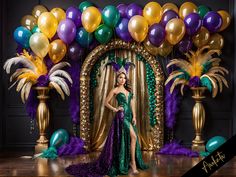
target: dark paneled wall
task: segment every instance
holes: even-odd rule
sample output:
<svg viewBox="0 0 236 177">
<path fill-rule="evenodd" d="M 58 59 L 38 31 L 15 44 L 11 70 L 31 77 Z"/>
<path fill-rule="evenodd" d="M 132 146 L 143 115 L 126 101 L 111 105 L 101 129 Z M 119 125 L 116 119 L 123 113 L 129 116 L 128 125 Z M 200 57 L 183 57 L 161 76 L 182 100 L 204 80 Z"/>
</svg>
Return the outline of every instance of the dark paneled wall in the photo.
<svg viewBox="0 0 236 177">
<path fill-rule="evenodd" d="M 1 56 L 0 63 L 0 81 L 2 81 L 2 77 L 3 71 L 2 66 L 3 50 L 2 43 L 3 45 L 3 40 L 1 40 L 0 45 L 0 58 Z M 3 140 L 3 134 L 2 136 L 3 130 L 2 132 L 3 128 L 3 120 L 4 116 L 1 116 L 0 121 L 0 149 L 2 148 Z M 3 93 L 2 86 L 0 86 L 0 112 L 3 113 L 3 108 L 2 110 L 3 106 L 1 105 L 3 105 L 3 101 L 2 96 L 3 98 Z M 3 16 L 4 12 L 3 14 L 4 4 L 2 0 L 0 3 L 0 19 L 4 19 Z M 0 34 L 1 34 L 0 38 L 3 39 L 4 34 L 3 33 L 3 25 L 1 25 L 0 28 Z M 3 20 L 2 23 L 4 23 Z"/>
<path fill-rule="evenodd" d="M 9 77 L 2 70 L 2 64 L 6 59 L 14 56 L 16 52 L 16 44 L 13 38 L 13 33 L 17 26 L 20 26 L 20 21 L 23 16 L 31 13 L 34 6 L 40 3 L 51 9 L 54 7 L 60 7 L 66 9 L 71 6 L 78 6 L 81 1 L 71 0 L 63 0 L 59 1 L 51 0 L 26 0 L 22 1 L 12 0 L 3 0 L 0 2 L 1 8 L 1 22 L 0 29 L 1 33 L 0 70 L 1 73 L 0 78 L 1 84 L 0 91 L 0 111 L 2 112 L 0 120 L 0 146 L 9 147 L 30 147 L 34 145 L 38 132 L 36 130 L 31 133 L 30 129 L 31 123 L 29 118 L 26 113 L 25 108 L 20 99 L 19 95 L 14 89 L 8 90 L 9 84 Z M 225 45 L 222 53 L 223 65 L 230 70 L 230 74 L 227 78 L 230 88 L 228 89 L 224 89 L 223 93 L 215 98 L 211 98 L 209 93 L 207 93 L 207 99 L 205 99 L 204 103 L 206 111 L 206 123 L 204 131 L 205 139 L 217 135 L 221 135 L 229 138 L 236 131 L 233 131 L 233 125 L 235 125 L 233 110 L 234 99 L 234 85 L 235 81 L 234 72 L 235 64 L 234 60 L 235 56 L 233 51 L 236 51 L 236 47 L 234 47 L 235 34 L 234 29 L 234 17 L 230 26 L 226 31 L 221 33 L 225 39 Z M 176 129 L 176 136 L 178 139 L 182 139 L 185 144 L 190 144 L 193 137 L 193 130 L 191 116 L 191 111 L 194 103 L 191 97 L 191 93 L 188 91 L 183 99 L 178 117 Z M 52 132 L 58 128 L 65 128 L 70 131 L 73 129 L 70 121 L 70 117 L 68 111 L 68 100 L 62 102 L 57 94 L 52 91 L 50 102 L 51 115 L 50 132 Z M 206 4 L 215 11 L 221 9 L 229 11 L 232 17 L 236 15 L 233 14 L 234 0 L 194 0 L 193 2 L 197 5 Z M 106 0 L 100 1 L 91 0 L 97 5 L 102 8 L 109 4 L 117 5 L 120 3 L 130 3 L 135 2 L 143 6 L 149 1 L 145 0 L 133 1 L 129 0 L 113 1 Z M 169 0 L 167 1 L 162 0 L 158 2 L 162 5 L 167 2 L 172 2 L 179 6 L 186 1 Z"/>
</svg>

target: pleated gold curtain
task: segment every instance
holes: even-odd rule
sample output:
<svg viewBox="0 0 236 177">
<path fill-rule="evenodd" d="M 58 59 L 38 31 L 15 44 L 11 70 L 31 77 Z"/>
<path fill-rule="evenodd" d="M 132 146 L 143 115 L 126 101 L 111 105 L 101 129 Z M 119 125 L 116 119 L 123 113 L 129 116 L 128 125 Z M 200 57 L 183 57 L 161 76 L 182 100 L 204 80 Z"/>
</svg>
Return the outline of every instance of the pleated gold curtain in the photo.
<svg viewBox="0 0 236 177">
<path fill-rule="evenodd" d="M 149 119 L 148 92 L 146 79 L 146 75 L 145 64 L 141 61 L 137 61 L 135 53 L 127 50 L 115 50 L 115 56 L 117 57 L 126 58 L 135 64 L 135 68 L 131 67 L 129 70 L 128 77 L 134 94 L 135 100 L 135 105 L 137 120 L 137 126 L 139 134 L 139 139 L 141 146 L 142 150 L 153 150 L 153 145 L 151 132 L 151 128 L 149 123 Z M 105 99 L 108 94 L 113 87 L 114 89 L 116 73 L 113 70 L 112 65 L 105 66 L 105 65 L 109 58 L 105 58 L 102 62 L 101 66 L 99 69 L 99 76 L 97 76 L 98 86 L 93 90 L 94 116 L 94 120 L 92 124 L 91 149 L 94 150 L 101 150 L 103 147 L 111 124 L 112 120 L 115 115 L 113 112 L 104 106 Z M 117 105 L 115 97 L 112 98 L 111 104 L 117 108 Z"/>
</svg>

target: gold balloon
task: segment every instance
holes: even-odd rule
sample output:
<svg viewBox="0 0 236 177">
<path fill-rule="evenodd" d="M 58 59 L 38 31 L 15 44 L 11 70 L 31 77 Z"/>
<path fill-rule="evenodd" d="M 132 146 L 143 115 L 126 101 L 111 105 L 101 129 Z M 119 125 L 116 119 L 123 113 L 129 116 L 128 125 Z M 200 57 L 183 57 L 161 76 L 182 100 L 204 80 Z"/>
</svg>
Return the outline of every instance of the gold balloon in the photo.
<svg viewBox="0 0 236 177">
<path fill-rule="evenodd" d="M 55 64 L 59 62 L 63 59 L 65 55 L 67 50 L 66 46 L 63 42 L 62 40 L 57 39 L 50 43 L 49 48 L 49 52 L 48 50 L 49 56 L 54 64 Z"/>
<path fill-rule="evenodd" d="M 202 28 L 198 31 L 198 33 L 192 37 L 193 42 L 196 47 L 200 48 L 207 44 L 209 40 L 210 36 L 210 34 L 208 30 L 204 27 L 200 27 Z"/>
<path fill-rule="evenodd" d="M 37 23 L 37 21 L 35 17 L 31 15 L 25 15 L 21 20 L 21 25 L 29 29 L 30 30 L 32 30 Z"/>
<path fill-rule="evenodd" d="M 129 32 L 134 40 L 138 42 L 141 42 L 146 38 L 148 30 L 148 23 L 146 19 L 142 16 L 138 15 L 133 16 L 129 21 L 128 26 L 128 28 Z"/>
<path fill-rule="evenodd" d="M 161 4 L 159 4 L 156 2 L 148 2 L 150 3 L 146 4 L 143 10 L 143 14 L 144 18 L 148 21 L 148 24 L 151 25 L 155 23 L 159 23 L 160 19 L 161 21 L 162 13 L 162 9 L 160 5 Z"/>
<path fill-rule="evenodd" d="M 90 33 L 94 32 L 101 22 L 101 14 L 99 10 L 95 7 L 89 7 L 87 8 L 83 11 L 81 21 L 82 19 L 82 24 L 86 31 Z"/>
<path fill-rule="evenodd" d="M 176 18 L 172 19 L 167 23 L 165 28 L 166 32 L 166 38 L 170 44 L 174 45 L 178 43 L 183 37 L 185 34 L 186 28 L 185 30 L 185 25 L 182 19 L 179 19 Z"/>
<path fill-rule="evenodd" d="M 197 13 L 197 9 L 198 9 L 196 5 L 194 3 L 190 2 L 186 2 L 184 3 L 180 6 L 179 13 L 180 18 L 184 19 L 188 14 L 193 13 Z"/>
<path fill-rule="evenodd" d="M 179 11 L 178 8 L 175 4 L 171 3 L 165 3 L 162 7 L 163 13 L 164 13 L 169 10 L 175 11 L 178 15 Z"/>
<path fill-rule="evenodd" d="M 30 46 L 30 47 L 35 54 L 42 59 L 47 55 L 49 47 L 49 42 L 47 37 L 42 33 L 34 33 L 30 38 L 29 42 Z"/>
<path fill-rule="evenodd" d="M 60 8 L 53 8 L 50 12 L 54 15 L 58 22 L 58 23 L 62 20 L 66 18 L 66 14 L 64 10 Z"/>
<path fill-rule="evenodd" d="M 208 44 L 210 47 L 210 49 L 216 49 L 220 50 L 222 49 L 224 44 L 224 40 L 222 36 L 223 35 L 221 35 L 217 33 L 216 33 L 212 35 L 211 34 Z"/>
<path fill-rule="evenodd" d="M 57 29 L 58 23 L 56 18 L 52 13 L 48 12 L 43 12 L 45 13 L 42 13 L 38 19 L 38 26 L 41 32 L 44 33 L 50 40 L 55 34 Z"/>
<path fill-rule="evenodd" d="M 165 57 L 169 55 L 173 49 L 173 47 L 169 42 L 165 40 L 158 48 L 158 51 L 157 51 L 159 55 Z"/>
<path fill-rule="evenodd" d="M 152 45 L 150 41 L 149 42 L 148 38 L 146 38 L 143 43 L 144 45 L 144 46 L 149 53 L 155 56 L 158 54 L 158 48 Z"/>
<path fill-rule="evenodd" d="M 47 8 L 41 5 L 37 5 L 33 8 L 32 13 L 32 14 L 36 19 L 44 12 L 48 12 Z"/>
<path fill-rule="evenodd" d="M 219 30 L 220 31 L 222 31 L 228 27 L 230 23 L 231 19 L 231 17 L 229 13 L 223 10 L 217 11 L 217 13 L 222 17 L 222 21 L 223 21 L 222 25 Z"/>
</svg>

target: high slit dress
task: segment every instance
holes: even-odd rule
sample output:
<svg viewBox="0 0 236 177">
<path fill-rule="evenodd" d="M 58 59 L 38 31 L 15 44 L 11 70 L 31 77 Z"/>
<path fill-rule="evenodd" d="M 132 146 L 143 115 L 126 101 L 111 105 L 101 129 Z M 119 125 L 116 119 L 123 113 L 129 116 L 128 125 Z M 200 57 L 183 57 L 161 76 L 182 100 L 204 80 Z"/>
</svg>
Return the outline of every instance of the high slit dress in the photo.
<svg viewBox="0 0 236 177">
<path fill-rule="evenodd" d="M 79 177 L 99 177 L 107 175 L 112 177 L 119 175 L 128 175 L 129 165 L 131 161 L 131 151 L 130 146 L 131 142 L 130 133 L 130 126 L 132 126 L 136 136 L 138 135 L 136 126 L 132 125 L 132 120 L 131 99 L 133 98 L 133 94 L 129 92 L 128 98 L 122 91 L 115 96 L 118 102 L 118 106 L 122 106 L 124 109 L 124 111 L 118 111 L 115 116 L 113 120 L 103 149 L 98 159 L 93 162 L 76 164 L 77 165 L 72 165 L 66 168 L 67 173 Z M 149 168 L 144 162 L 142 158 L 142 154 L 139 142 L 137 137 L 135 153 L 136 164 L 137 168 L 143 170 Z"/>
</svg>

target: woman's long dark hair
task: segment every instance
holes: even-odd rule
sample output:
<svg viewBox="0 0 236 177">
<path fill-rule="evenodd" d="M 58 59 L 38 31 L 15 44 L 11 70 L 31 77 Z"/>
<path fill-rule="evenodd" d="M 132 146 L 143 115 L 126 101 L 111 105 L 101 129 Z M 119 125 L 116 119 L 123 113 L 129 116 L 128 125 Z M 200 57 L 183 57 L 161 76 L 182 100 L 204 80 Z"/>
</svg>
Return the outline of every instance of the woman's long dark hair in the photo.
<svg viewBox="0 0 236 177">
<path fill-rule="evenodd" d="M 124 88 L 130 92 L 132 93 L 132 89 L 128 78 L 127 77 L 126 73 L 122 72 L 121 72 L 117 74 L 116 77 L 115 87 L 119 86 L 118 85 L 118 81 L 117 81 L 119 76 L 122 74 L 126 75 L 125 76 L 126 81 L 124 85 Z"/>
</svg>

